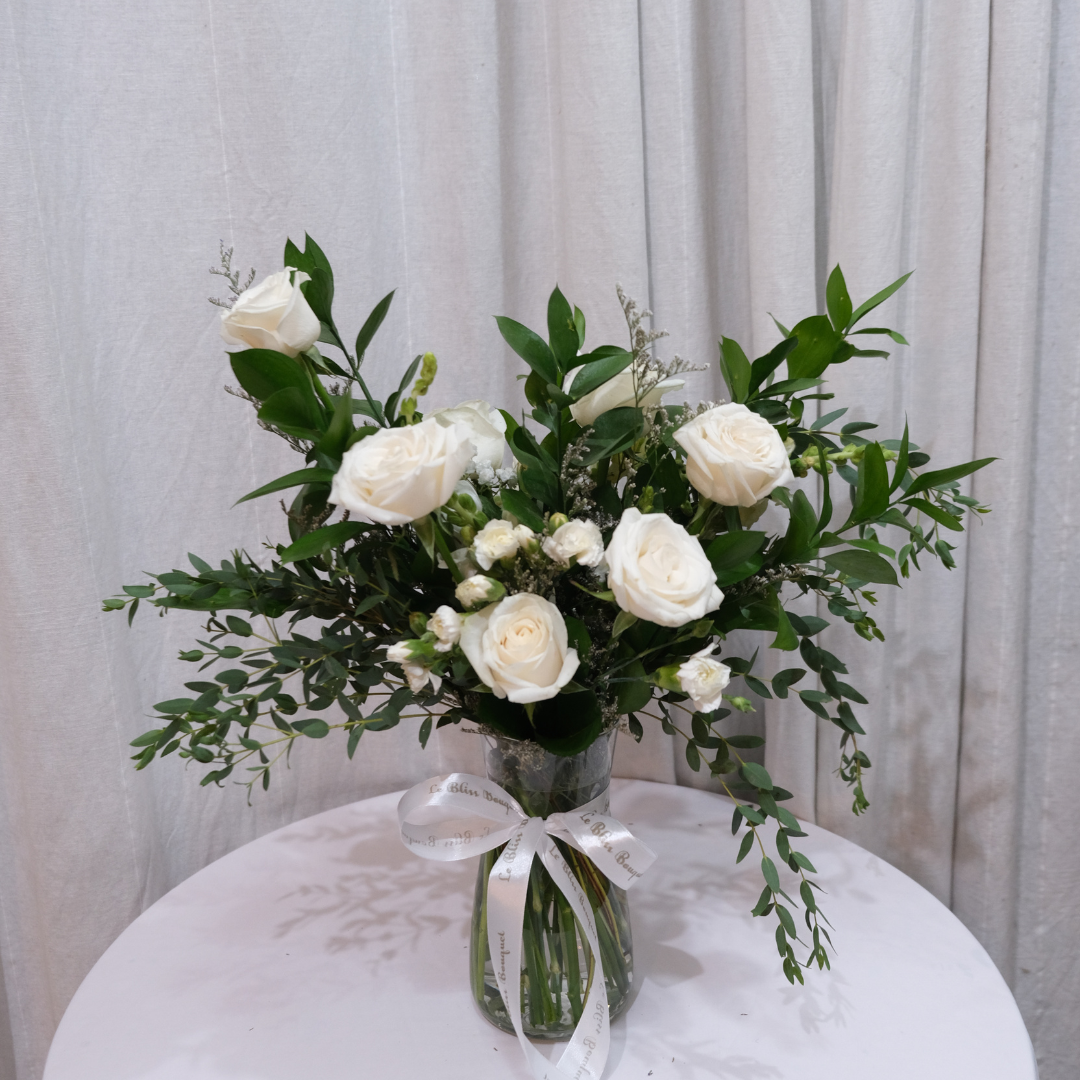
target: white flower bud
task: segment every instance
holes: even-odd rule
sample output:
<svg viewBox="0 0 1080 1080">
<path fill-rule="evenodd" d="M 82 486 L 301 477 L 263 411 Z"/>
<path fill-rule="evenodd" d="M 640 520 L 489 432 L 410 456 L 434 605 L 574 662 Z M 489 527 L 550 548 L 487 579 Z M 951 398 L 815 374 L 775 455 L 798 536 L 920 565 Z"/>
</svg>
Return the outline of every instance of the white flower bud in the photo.
<svg viewBox="0 0 1080 1080">
<path fill-rule="evenodd" d="M 441 677 L 432 672 L 427 666 L 417 662 L 403 663 L 403 670 L 408 682 L 410 689 L 413 693 L 419 693 L 424 690 L 425 686 L 430 682 L 434 693 L 438 693 L 441 686 Z"/>
</svg>

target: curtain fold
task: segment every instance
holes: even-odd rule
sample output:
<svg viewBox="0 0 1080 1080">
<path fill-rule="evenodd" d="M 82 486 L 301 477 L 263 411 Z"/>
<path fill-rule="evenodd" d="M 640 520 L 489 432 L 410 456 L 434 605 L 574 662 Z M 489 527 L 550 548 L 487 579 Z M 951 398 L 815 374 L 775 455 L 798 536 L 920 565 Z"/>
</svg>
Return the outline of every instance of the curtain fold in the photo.
<svg viewBox="0 0 1080 1080">
<path fill-rule="evenodd" d="M 333 739 L 303 747 L 266 794 L 199 788 L 197 774 L 165 761 L 135 774 L 127 745 L 195 670 L 174 659 L 200 632 L 194 616 L 140 612 L 130 629 L 99 600 L 153 571 L 282 538 L 282 516 L 272 498 L 232 507 L 239 496 L 296 465 L 288 447 L 256 427 L 249 405 L 220 391 L 230 378 L 206 295 L 224 291 L 207 273 L 221 241 L 262 276 L 279 268 L 283 238 L 311 232 L 336 267 L 338 321 L 348 337 L 387 290 L 398 292 L 366 364 L 373 391 L 388 393 L 413 355 L 431 348 L 441 363 L 430 406 L 476 397 L 521 402 L 518 363 L 496 333 L 493 314 L 540 327 L 554 283 L 588 314 L 588 347 L 625 338 L 615 283 L 653 310 L 662 352 L 713 366 L 688 378 L 686 399 L 725 399 L 714 356 L 722 334 L 761 354 L 780 338 L 775 326 L 821 310 L 825 278 L 839 261 L 857 303 L 912 268 L 917 273 L 870 321 L 906 334 L 888 361 L 854 358 L 830 376 L 838 397 L 883 438 L 910 435 L 939 462 L 1000 458 L 967 484 L 994 512 L 960 536 L 954 572 L 935 567 L 877 595 L 884 646 L 833 626 L 823 636 L 866 697 L 869 813 L 857 820 L 836 776 L 838 732 L 794 701 L 758 701 L 748 729 L 767 732 L 766 762 L 776 781 L 797 792 L 796 811 L 889 859 L 955 908 L 1012 984 L 1034 1039 L 1044 1080 L 1068 1080 L 1080 1047 L 1080 868 L 1065 801 L 1080 755 L 1067 684 L 1078 654 L 1077 586 L 1067 570 L 1077 509 L 1080 136 L 1080 14 L 1066 1 L 762 0 L 713 4 L 684 1 L 313 0 L 307 4 L 114 0 L 103 9 L 44 0 L 8 0 L 0 29 L 0 334 L 0 992 L 0 1078 L 37 1080 L 65 1004 L 103 949 L 147 905 L 207 862 L 287 821 L 453 769 L 482 770 L 477 736 L 442 730 L 422 752 L 411 728 L 365 737 L 351 764 Z M 640 746 L 621 740 L 617 773 L 708 786 L 667 737 L 652 729 Z M 770 655 L 767 673 L 796 662 Z"/>
</svg>

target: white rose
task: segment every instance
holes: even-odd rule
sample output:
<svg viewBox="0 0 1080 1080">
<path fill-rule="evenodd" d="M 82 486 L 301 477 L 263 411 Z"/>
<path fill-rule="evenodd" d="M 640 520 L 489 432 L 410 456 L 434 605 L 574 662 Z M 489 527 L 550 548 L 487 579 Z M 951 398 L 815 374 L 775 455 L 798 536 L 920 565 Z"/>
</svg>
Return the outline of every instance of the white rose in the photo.
<svg viewBox="0 0 1080 1080">
<path fill-rule="evenodd" d="M 717 503 L 726 506 L 752 507 L 776 488 L 794 480 L 786 448 L 776 429 L 765 419 L 740 403 L 728 403 L 713 408 L 690 421 L 674 433 L 674 439 L 687 451 L 687 479 L 700 493 Z"/>
<path fill-rule="evenodd" d="M 529 703 L 552 698 L 571 680 L 579 664 L 577 650 L 568 647 L 568 635 L 563 617 L 555 605 L 536 594 L 520 593 L 493 604 L 466 618 L 461 637 L 461 647 L 481 681 L 492 689 L 495 696 L 519 703 Z"/>
<path fill-rule="evenodd" d="M 491 519 L 476 535 L 472 546 L 476 561 L 483 570 L 490 570 L 494 563 L 500 559 L 515 555 L 519 548 L 519 542 L 511 522 L 499 519 Z"/>
<path fill-rule="evenodd" d="M 412 426 L 382 429 L 354 444 L 345 454 L 333 481 L 329 500 L 372 521 L 388 525 L 401 525 L 422 517 L 446 502 L 466 468 L 474 450 L 466 429 L 456 426 L 447 428 L 430 419 Z"/>
<path fill-rule="evenodd" d="M 665 514 L 642 515 L 635 507 L 625 510 L 608 546 L 606 556 L 609 567 L 608 586 L 614 593 L 619 607 L 641 618 L 664 626 L 677 627 L 701 618 L 720 605 L 724 595 L 716 584 L 716 575 L 697 540 Z"/>
<path fill-rule="evenodd" d="M 593 424 L 597 417 L 603 413 L 619 407 L 638 405 L 643 408 L 659 404 L 664 394 L 684 386 L 684 380 L 674 379 L 661 381 L 648 392 L 640 402 L 635 401 L 634 375 L 631 365 L 569 407 L 572 417 L 582 427 Z M 568 392 L 581 367 L 570 370 L 564 379 L 563 390 Z"/>
<path fill-rule="evenodd" d="M 294 268 L 288 267 L 239 294 L 231 309 L 221 311 L 221 334 L 226 343 L 233 346 L 274 350 L 293 357 L 311 347 L 320 337 L 321 325 L 298 286 L 310 278 L 306 273 L 295 272 L 295 285 L 289 277 Z"/>
<path fill-rule="evenodd" d="M 695 711 L 707 713 L 716 710 L 721 704 L 723 691 L 727 686 L 731 677 L 731 671 L 729 667 L 716 659 L 711 655 L 714 646 L 710 645 L 691 656 L 679 667 L 676 674 L 683 692 L 689 696 Z"/>
<path fill-rule="evenodd" d="M 455 595 L 463 607 L 470 608 L 482 602 L 492 602 L 505 593 L 505 588 L 502 583 L 482 575 L 473 575 L 467 577 L 456 586 Z"/>
<path fill-rule="evenodd" d="M 402 667 L 412 693 L 420 693 L 425 687 L 430 681 L 433 693 L 438 693 L 441 686 L 441 677 L 432 672 L 430 668 L 418 662 L 406 662 Z"/>
<path fill-rule="evenodd" d="M 577 565 L 592 567 L 598 566 L 604 558 L 604 546 L 601 532 L 597 525 L 591 521 L 575 519 L 562 525 L 550 536 L 545 539 L 542 546 L 544 553 L 555 562 L 563 566 L 570 566 L 572 558 L 576 557 Z"/>
<path fill-rule="evenodd" d="M 493 470 L 501 468 L 504 459 L 506 420 L 498 410 L 485 401 L 477 399 L 463 402 L 454 407 L 437 409 L 427 413 L 428 417 L 433 417 L 444 426 L 460 425 L 466 428 L 475 448 L 471 471 L 476 471 L 480 463 L 485 463 Z"/>
<path fill-rule="evenodd" d="M 459 641 L 462 625 L 461 615 L 446 605 L 439 606 L 426 625 L 428 630 L 434 633 L 438 640 L 435 649 L 439 652 L 448 652 Z"/>
</svg>

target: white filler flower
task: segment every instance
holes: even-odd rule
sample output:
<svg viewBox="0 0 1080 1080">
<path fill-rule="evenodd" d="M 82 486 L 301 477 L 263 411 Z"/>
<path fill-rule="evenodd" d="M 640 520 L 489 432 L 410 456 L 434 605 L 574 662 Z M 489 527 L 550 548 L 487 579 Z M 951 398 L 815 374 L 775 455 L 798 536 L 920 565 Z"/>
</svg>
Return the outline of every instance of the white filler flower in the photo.
<svg viewBox="0 0 1080 1080">
<path fill-rule="evenodd" d="M 229 346 L 274 350 L 293 357 L 311 347 L 321 335 L 321 324 L 298 287 L 310 278 L 306 273 L 295 272 L 295 285 L 290 276 L 294 268 L 288 267 L 241 293 L 231 308 L 221 312 L 221 335 Z"/>
<path fill-rule="evenodd" d="M 345 454 L 333 481 L 329 501 L 375 522 L 387 525 L 402 525 L 422 517 L 446 502 L 473 455 L 473 445 L 465 428 L 457 426 L 447 428 L 430 419 L 412 426 L 382 429 L 354 444 Z"/>
<path fill-rule="evenodd" d="M 588 520 L 573 519 L 560 526 L 552 535 L 543 541 L 542 549 L 546 555 L 561 566 L 571 566 L 571 558 L 576 558 L 576 564 L 596 568 L 604 559 L 604 546 L 601 531 L 596 524 Z"/>
<path fill-rule="evenodd" d="M 716 574 L 697 540 L 665 514 L 642 515 L 635 507 L 625 510 L 608 546 L 606 556 L 609 568 L 608 583 L 620 608 L 643 619 L 665 626 L 676 627 L 699 619 L 720 605 L 724 595 L 716 583 Z"/>
<path fill-rule="evenodd" d="M 698 416 L 676 431 L 673 437 L 687 452 L 687 478 L 694 488 L 711 500 L 725 506 L 752 507 L 776 488 L 794 480 L 787 452 L 777 430 L 766 420 L 742 404 L 728 403 L 716 407 Z"/>
<path fill-rule="evenodd" d="M 577 650 L 568 646 L 568 636 L 563 616 L 554 604 L 535 594 L 520 592 L 465 618 L 460 643 L 462 649 L 481 681 L 492 689 L 495 696 L 519 703 L 530 703 L 552 698 L 571 680 L 579 664 Z"/>
<path fill-rule="evenodd" d="M 679 667 L 676 674 L 683 692 L 689 696 L 695 711 L 709 713 L 720 707 L 723 692 L 731 679 L 731 671 L 729 667 L 715 658 L 712 654 L 714 646 L 710 645 L 691 656 Z"/>
</svg>

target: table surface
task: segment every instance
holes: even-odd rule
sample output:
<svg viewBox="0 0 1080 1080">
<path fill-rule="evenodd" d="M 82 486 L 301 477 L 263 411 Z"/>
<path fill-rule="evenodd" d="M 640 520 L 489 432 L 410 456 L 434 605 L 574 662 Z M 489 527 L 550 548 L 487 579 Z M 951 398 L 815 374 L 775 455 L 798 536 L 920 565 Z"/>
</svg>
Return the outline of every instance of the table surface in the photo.
<svg viewBox="0 0 1080 1080">
<path fill-rule="evenodd" d="M 410 855 L 397 837 L 397 793 L 333 809 L 263 837 L 203 869 L 153 905 L 116 940 L 78 989 L 54 1038 L 43 1080 L 354 1080 L 367 1077 L 524 1078 L 529 1076 L 517 1042 L 480 1018 L 468 990 L 468 937 L 477 860 L 439 865 Z M 754 858 L 734 866 L 738 841 L 730 835 L 730 802 L 708 792 L 641 781 L 613 781 L 611 810 L 660 855 L 631 893 L 636 1001 L 614 1024 L 606 1079 L 720 1080 L 945 1080 L 1026 1080 L 1037 1077 L 1031 1045 L 1013 998 L 987 954 L 956 918 L 919 885 L 874 855 L 824 830 L 808 825 L 802 847 L 817 866 L 838 951 L 832 972 L 807 972 L 805 987 L 789 986 L 780 970 L 771 921 L 748 915 L 762 886 Z"/>
</svg>

